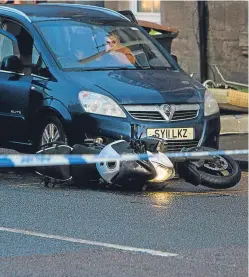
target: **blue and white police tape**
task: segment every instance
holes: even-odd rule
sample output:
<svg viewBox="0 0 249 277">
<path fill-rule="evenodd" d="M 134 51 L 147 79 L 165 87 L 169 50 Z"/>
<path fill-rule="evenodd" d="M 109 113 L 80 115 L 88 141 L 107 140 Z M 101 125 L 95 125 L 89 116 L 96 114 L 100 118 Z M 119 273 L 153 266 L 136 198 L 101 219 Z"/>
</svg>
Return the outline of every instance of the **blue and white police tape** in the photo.
<svg viewBox="0 0 249 277">
<path fill-rule="evenodd" d="M 151 155 L 145 154 L 125 154 L 118 156 L 113 156 L 99 157 L 99 155 L 55 155 L 33 154 L 28 155 L 0 155 L 0 168 L 23 167 L 53 166 L 70 165 L 90 164 L 94 164 L 100 162 L 128 161 L 139 160 L 148 160 Z M 244 150 L 213 151 L 195 152 L 186 152 L 166 153 L 167 157 L 175 161 L 190 157 L 194 158 L 195 157 L 197 158 L 214 156 L 221 155 L 248 155 L 249 151 L 246 149 Z M 155 153 L 153 156 L 157 156 Z"/>
</svg>

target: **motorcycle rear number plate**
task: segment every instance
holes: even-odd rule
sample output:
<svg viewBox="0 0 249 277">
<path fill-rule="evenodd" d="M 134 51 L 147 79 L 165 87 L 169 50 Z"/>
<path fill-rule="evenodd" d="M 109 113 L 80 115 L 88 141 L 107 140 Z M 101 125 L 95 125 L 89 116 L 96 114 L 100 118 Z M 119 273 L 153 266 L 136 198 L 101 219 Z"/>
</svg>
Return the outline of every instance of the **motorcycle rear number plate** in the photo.
<svg viewBox="0 0 249 277">
<path fill-rule="evenodd" d="M 164 139 L 167 140 L 193 140 L 194 138 L 194 128 L 170 128 L 164 129 L 166 128 L 162 128 L 158 129 L 147 129 L 147 136 L 151 136 Z"/>
</svg>

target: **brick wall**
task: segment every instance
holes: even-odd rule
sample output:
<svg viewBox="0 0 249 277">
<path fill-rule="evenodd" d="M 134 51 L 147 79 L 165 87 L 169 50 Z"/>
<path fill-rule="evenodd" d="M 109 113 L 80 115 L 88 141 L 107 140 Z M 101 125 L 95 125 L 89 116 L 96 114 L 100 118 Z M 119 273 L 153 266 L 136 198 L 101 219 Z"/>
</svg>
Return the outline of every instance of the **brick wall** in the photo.
<svg viewBox="0 0 249 277">
<path fill-rule="evenodd" d="M 248 5 L 247 1 L 208 1 L 209 19 L 209 27 L 208 50 L 209 64 L 217 64 L 225 78 L 228 79 L 247 82 L 248 58 L 247 54 L 248 44 Z M 198 21 L 197 1 L 181 2 L 175 1 L 162 1 L 162 23 L 178 29 L 179 33 L 178 38 L 173 41 L 172 52 L 178 56 L 179 63 L 187 73 L 197 72 L 197 78 L 199 78 L 199 53 L 195 35 L 196 33 L 198 37 L 197 23 Z M 213 78 L 212 72 L 209 67 L 209 77 Z M 219 80 L 219 78 L 216 73 L 216 79 Z"/>
</svg>

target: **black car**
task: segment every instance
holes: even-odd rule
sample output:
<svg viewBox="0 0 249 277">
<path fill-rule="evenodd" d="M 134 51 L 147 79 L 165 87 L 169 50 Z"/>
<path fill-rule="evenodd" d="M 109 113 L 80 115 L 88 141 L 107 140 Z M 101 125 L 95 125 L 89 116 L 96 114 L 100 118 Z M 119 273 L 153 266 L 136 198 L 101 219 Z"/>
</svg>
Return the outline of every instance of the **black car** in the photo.
<svg viewBox="0 0 249 277">
<path fill-rule="evenodd" d="M 167 140 L 169 151 L 179 151 L 184 147 L 203 145 L 218 149 L 220 126 L 220 117 L 217 103 L 210 93 L 198 82 L 186 74 L 167 51 L 143 29 L 118 12 L 98 7 L 73 4 L 41 4 L 37 5 L 0 5 L 0 146 L 16 149 L 22 152 L 34 151 L 42 144 L 52 141 L 63 141 L 69 144 L 81 143 L 87 138 L 100 138 L 106 143 L 122 138 L 128 140 L 131 136 L 131 126 L 135 126 L 138 133 L 144 136 L 156 136 Z"/>
</svg>

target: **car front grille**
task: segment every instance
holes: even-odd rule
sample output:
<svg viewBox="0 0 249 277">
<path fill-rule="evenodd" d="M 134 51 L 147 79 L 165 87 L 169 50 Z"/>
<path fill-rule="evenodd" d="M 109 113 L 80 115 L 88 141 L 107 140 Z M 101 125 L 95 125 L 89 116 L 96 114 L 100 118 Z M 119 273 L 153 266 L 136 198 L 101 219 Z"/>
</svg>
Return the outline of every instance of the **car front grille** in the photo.
<svg viewBox="0 0 249 277">
<path fill-rule="evenodd" d="M 142 120 L 155 121 L 160 120 L 158 121 L 163 121 L 165 120 L 161 114 L 159 113 L 161 112 L 155 111 L 129 111 L 130 115 L 136 119 Z"/>
<path fill-rule="evenodd" d="M 193 119 L 198 117 L 200 108 L 200 104 L 193 104 L 175 105 L 171 104 L 171 105 L 164 104 L 162 105 L 124 105 L 124 107 L 129 114 L 134 118 L 138 120 L 149 121 L 181 121 Z"/>
<path fill-rule="evenodd" d="M 184 148 L 189 148 L 198 146 L 199 140 L 167 140 L 168 149 L 167 152 L 178 152 L 180 151 Z"/>
<path fill-rule="evenodd" d="M 172 121 L 177 121 L 193 119 L 197 117 L 199 112 L 199 110 L 186 110 L 184 111 L 175 111 L 171 120 Z"/>
</svg>

